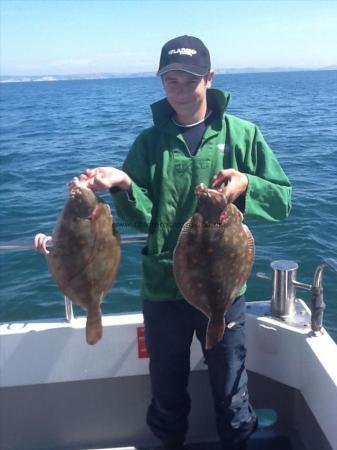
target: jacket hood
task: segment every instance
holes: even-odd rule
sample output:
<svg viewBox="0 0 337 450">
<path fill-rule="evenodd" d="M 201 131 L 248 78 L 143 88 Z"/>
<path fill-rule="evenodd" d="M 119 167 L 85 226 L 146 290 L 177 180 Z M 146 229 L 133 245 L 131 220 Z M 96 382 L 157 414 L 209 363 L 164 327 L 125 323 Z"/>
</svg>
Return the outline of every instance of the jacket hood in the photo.
<svg viewBox="0 0 337 450">
<path fill-rule="evenodd" d="M 230 93 L 219 90 L 220 89 L 209 88 L 206 93 L 207 99 L 207 104 L 213 111 L 217 111 L 219 115 L 223 115 L 228 105 L 230 98 Z M 152 104 L 151 107 L 153 119 L 154 124 L 159 126 L 165 124 L 171 118 L 174 113 L 174 110 L 171 106 L 166 97 Z"/>
</svg>

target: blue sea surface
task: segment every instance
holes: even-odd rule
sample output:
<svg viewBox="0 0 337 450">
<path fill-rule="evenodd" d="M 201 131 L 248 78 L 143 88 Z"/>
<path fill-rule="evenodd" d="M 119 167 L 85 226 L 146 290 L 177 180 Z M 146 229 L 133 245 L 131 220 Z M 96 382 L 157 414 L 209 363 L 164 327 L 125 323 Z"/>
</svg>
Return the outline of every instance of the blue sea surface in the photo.
<svg viewBox="0 0 337 450">
<path fill-rule="evenodd" d="M 0 244 L 16 241 L 31 242 L 37 231 L 50 234 L 67 197 L 67 182 L 90 166 L 121 166 L 131 144 L 140 131 L 152 124 L 149 105 L 164 96 L 160 82 L 156 77 L 95 80 L 82 80 L 1 84 L 1 130 L 1 219 Z M 298 279 L 311 284 L 316 267 L 324 257 L 337 257 L 337 203 L 336 199 L 337 159 L 337 71 L 318 71 L 314 72 L 294 72 L 216 75 L 213 86 L 231 92 L 231 101 L 228 112 L 257 124 L 280 161 L 293 186 L 293 208 L 288 220 L 275 224 L 247 220 L 256 241 L 256 262 L 249 282 L 247 300 L 264 300 L 271 298 L 271 282 L 256 278 L 257 271 L 270 272 L 270 262 L 277 259 L 290 259 L 299 263 Z M 49 273 L 43 256 L 31 250 L 0 250 L 1 277 L 0 322 L 64 317 L 63 297 Z M 141 310 L 139 291 L 141 279 L 141 244 L 125 244 L 122 248 L 122 260 L 115 286 L 109 293 L 103 304 L 103 313 Z M 325 326 L 337 341 L 337 275 L 326 269 L 323 276 L 326 302 Z M 298 295 L 309 303 L 310 293 L 298 290 Z M 113 206 L 110 194 L 104 194 L 103 198 Z M 133 230 L 121 229 L 121 233 L 129 233 Z M 79 308 L 76 314 L 84 314 Z"/>
</svg>

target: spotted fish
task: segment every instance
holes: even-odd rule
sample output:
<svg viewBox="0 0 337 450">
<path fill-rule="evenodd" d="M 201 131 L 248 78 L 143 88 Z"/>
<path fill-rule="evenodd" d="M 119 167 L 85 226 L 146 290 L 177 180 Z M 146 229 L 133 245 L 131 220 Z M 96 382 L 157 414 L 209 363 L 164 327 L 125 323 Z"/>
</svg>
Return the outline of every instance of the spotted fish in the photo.
<svg viewBox="0 0 337 450">
<path fill-rule="evenodd" d="M 88 344 L 95 344 L 102 336 L 102 325 L 100 304 L 107 292 L 113 286 L 120 260 L 120 247 L 118 234 L 108 205 L 95 195 L 95 193 L 77 180 L 71 184 L 69 197 L 59 217 L 52 235 L 53 246 L 47 257 L 48 268 L 62 292 L 74 302 L 87 310 L 86 339 Z"/>
<path fill-rule="evenodd" d="M 210 349 L 222 339 L 225 328 L 224 316 L 247 280 L 253 264 L 255 253 L 253 237 L 247 226 L 242 224 L 243 215 L 234 204 L 228 202 L 221 190 L 208 189 L 203 183 L 196 187 L 197 205 L 194 215 L 183 225 L 173 256 L 173 268 L 176 281 L 181 292 L 187 301 L 206 315 L 209 319 L 206 340 L 206 348 Z"/>
</svg>

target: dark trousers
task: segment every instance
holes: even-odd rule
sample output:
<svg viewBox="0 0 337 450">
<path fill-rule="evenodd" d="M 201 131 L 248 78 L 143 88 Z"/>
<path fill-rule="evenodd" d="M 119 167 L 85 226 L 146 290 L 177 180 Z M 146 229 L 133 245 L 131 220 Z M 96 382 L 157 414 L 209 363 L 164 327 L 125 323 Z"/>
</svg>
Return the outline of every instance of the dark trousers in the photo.
<svg viewBox="0 0 337 450">
<path fill-rule="evenodd" d="M 144 301 L 143 308 L 146 342 L 150 357 L 150 373 L 152 388 L 152 400 L 148 410 L 147 422 L 154 435 L 165 444 L 183 443 L 188 427 L 188 421 L 187 417 L 190 410 L 190 400 L 187 390 L 188 379 L 190 370 L 190 347 L 194 332 L 200 342 L 208 369 L 211 386 L 214 399 L 217 429 L 221 442 L 226 443 L 238 442 L 244 439 L 251 433 L 255 416 L 248 401 L 247 380 L 247 374 L 245 368 L 246 349 L 245 344 L 245 300 L 242 296 L 237 298 L 226 314 L 226 324 L 235 322 L 234 326 L 226 328 L 223 340 L 210 350 L 205 350 L 205 341 L 208 319 L 205 315 L 185 301 Z"/>
</svg>

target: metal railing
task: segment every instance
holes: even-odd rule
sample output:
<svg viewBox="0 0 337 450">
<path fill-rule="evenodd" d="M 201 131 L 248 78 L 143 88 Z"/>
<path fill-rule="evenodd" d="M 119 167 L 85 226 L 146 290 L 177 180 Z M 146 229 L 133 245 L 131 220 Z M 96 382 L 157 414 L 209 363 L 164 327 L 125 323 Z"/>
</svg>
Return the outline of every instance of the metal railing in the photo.
<svg viewBox="0 0 337 450">
<path fill-rule="evenodd" d="M 3 250 L 34 250 L 35 248 L 34 243 L 32 242 L 2 242 L 4 243 L 0 243 L 0 251 Z M 147 238 L 147 234 L 136 234 L 132 235 L 122 235 L 121 238 L 121 244 L 136 243 L 145 243 Z M 52 241 L 48 242 L 47 247 L 52 247 Z"/>
</svg>

